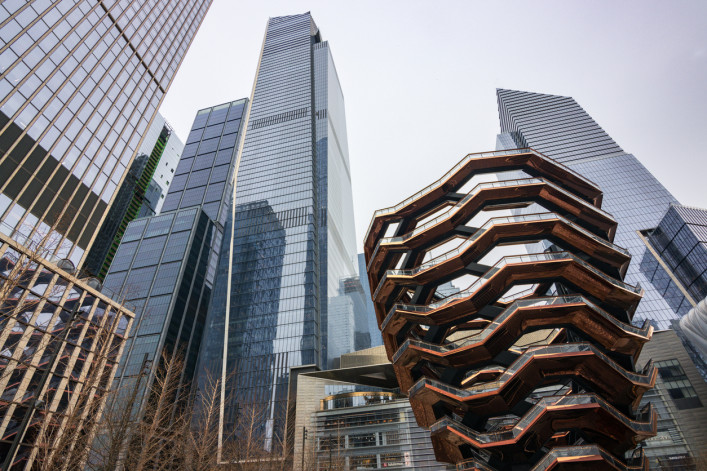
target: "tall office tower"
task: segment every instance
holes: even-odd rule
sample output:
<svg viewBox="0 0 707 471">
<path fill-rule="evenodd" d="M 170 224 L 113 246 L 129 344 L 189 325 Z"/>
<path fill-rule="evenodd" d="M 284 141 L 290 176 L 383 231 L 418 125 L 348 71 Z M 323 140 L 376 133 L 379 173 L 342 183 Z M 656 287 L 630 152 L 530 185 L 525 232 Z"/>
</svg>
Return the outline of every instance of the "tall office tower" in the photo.
<svg viewBox="0 0 707 471">
<path fill-rule="evenodd" d="M 639 306 L 634 320 L 640 324 L 646 318 L 658 329 L 669 329 L 672 321 L 687 313 L 693 306 L 662 267 L 652 268 L 657 264 L 640 231 L 655 228 L 670 204 L 678 203 L 670 192 L 631 154 L 624 152 L 598 124 L 570 97 L 498 89 L 497 94 L 502 135 L 498 137 L 497 148 L 511 148 L 530 147 L 563 164 L 594 182 L 601 188 L 604 194 L 603 208 L 615 217 L 619 224 L 614 243 L 629 250 L 633 260 L 626 275 L 626 282 L 641 286 L 645 291 L 644 300 Z"/>
<path fill-rule="evenodd" d="M 330 368 L 339 367 L 337 363 L 340 356 L 347 353 L 371 347 L 371 338 L 368 328 L 367 312 L 363 286 L 358 276 L 341 279 L 337 290 L 338 296 L 329 296 L 328 313 L 330 319 L 336 320 L 328 325 L 328 354 L 331 359 L 328 363 Z"/>
<path fill-rule="evenodd" d="M 121 294 L 136 306 L 136 328 L 128 343 L 117 374 L 116 387 L 131 391 L 144 369 L 145 362 L 151 365 L 145 381 L 138 385 L 140 399 L 146 399 L 146 393 L 153 381 L 163 355 L 168 358 L 176 354 L 183 357 L 184 367 L 180 381 L 188 387 L 194 379 L 208 309 L 214 287 L 216 267 L 223 237 L 224 226 L 230 207 L 236 150 L 240 139 L 243 113 L 247 106 L 247 98 L 200 110 L 197 114 L 160 215 L 134 220 L 128 225 L 103 285 Z"/>
<path fill-rule="evenodd" d="M 225 325 L 225 333 L 211 327 L 203 356 L 211 358 L 225 375 L 227 401 L 224 412 L 223 436 L 230 437 L 239 419 L 239 409 L 254 408 L 263 413 L 262 430 L 264 449 L 277 451 L 284 440 L 288 384 L 291 366 L 311 365 L 314 369 L 327 366 L 327 322 L 337 323 L 337 319 L 327 316 L 329 298 L 337 296 L 341 280 L 355 276 L 355 237 L 343 96 L 330 50 L 309 13 L 272 19 L 268 22 L 254 85 L 247 130 L 240 159 L 231 227 L 221 264 L 230 284 L 223 289 L 227 297 L 214 308 L 209 326 Z M 226 358 L 226 364 L 220 366 L 215 358 Z"/>
<path fill-rule="evenodd" d="M 111 203 L 156 112 L 210 4 L 211 0 L 151 1 L 121 1 L 62 0 L 54 2 L 26 1 L 5 1 L 0 6 L 0 176 L 0 218 L 8 224 L 3 231 L 11 234 L 18 228 L 44 233 L 53 230 L 62 236 L 57 253 L 80 266 L 93 242 Z"/>
<path fill-rule="evenodd" d="M 85 262 L 84 270 L 103 279 L 109 268 L 127 226 L 131 221 L 137 218 L 155 215 L 162 206 L 184 145 L 167 124 L 163 117 L 158 113 L 155 117 L 130 168 L 117 193 Z"/>
<path fill-rule="evenodd" d="M 371 341 L 371 347 L 382 346 L 383 344 L 380 330 L 377 323 L 374 306 L 372 300 L 371 292 L 367 275 L 365 258 L 365 254 L 359 252 L 358 257 L 358 264 L 360 279 L 364 292 L 364 299 L 366 307 L 367 327 Z"/>
</svg>

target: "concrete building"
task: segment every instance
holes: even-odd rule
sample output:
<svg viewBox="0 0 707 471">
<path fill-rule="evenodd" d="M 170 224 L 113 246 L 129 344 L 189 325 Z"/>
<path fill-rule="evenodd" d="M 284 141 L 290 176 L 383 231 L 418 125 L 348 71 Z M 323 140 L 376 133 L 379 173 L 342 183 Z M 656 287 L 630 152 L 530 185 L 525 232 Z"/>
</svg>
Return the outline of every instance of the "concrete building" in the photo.
<svg viewBox="0 0 707 471">
<path fill-rule="evenodd" d="M 326 371 L 304 373 L 297 376 L 296 397 L 296 416 L 293 465 L 295 470 L 403 469 L 412 470 L 453 470 L 453 466 L 435 461 L 429 432 L 418 426 L 408 400 L 400 394 L 392 367 L 382 345 L 340 356 L 340 368 Z"/>
</svg>

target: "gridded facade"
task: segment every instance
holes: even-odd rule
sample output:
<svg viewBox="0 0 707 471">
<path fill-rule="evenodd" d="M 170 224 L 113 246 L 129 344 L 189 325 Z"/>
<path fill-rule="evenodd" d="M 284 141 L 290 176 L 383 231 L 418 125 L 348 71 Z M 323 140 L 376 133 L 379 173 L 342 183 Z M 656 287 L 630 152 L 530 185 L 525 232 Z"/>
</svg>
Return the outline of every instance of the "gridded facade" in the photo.
<svg viewBox="0 0 707 471">
<path fill-rule="evenodd" d="M 4 469 L 32 469 L 46 463 L 48 452 L 53 451 L 66 457 L 66 448 L 55 449 L 64 434 L 75 434 L 80 448 L 94 431 L 95 420 L 105 400 L 105 395 L 118 365 L 134 316 L 125 306 L 100 293 L 91 285 L 43 258 L 52 252 L 46 239 L 22 245 L 0 233 L 0 392 L 0 460 Z M 73 271 L 72 264 L 62 261 L 63 268 Z"/>
<path fill-rule="evenodd" d="M 364 291 L 364 300 L 366 308 L 367 328 L 370 337 L 371 347 L 382 346 L 383 344 L 380 330 L 378 327 L 369 284 L 366 268 L 365 255 L 362 253 L 358 253 L 358 266 L 360 277 L 360 281 Z"/>
<path fill-rule="evenodd" d="M 629 250 L 633 260 L 626 273 L 626 281 L 645 290 L 643 300 L 638 307 L 634 321 L 639 326 L 646 318 L 658 329 L 669 329 L 672 321 L 687 313 L 692 305 L 653 256 L 639 232 L 656 227 L 670 205 L 678 202 L 670 193 L 633 155 L 625 153 L 581 107 L 574 99 L 567 97 L 500 89 L 497 93 L 502 134 L 496 139 L 500 149 L 530 147 L 565 165 L 597 184 L 604 193 L 602 208 L 614 216 L 619 223 L 614 243 Z"/>
<path fill-rule="evenodd" d="M 132 391 L 147 362 L 151 372 L 146 384 L 140 384 L 138 397 L 144 399 L 143 390 L 148 390 L 160 363 L 162 351 L 169 357 L 178 354 L 183 357 L 184 364 L 183 381 L 189 385 L 195 374 L 197 360 L 211 295 L 211 283 L 207 281 L 207 271 L 216 232 L 214 223 L 197 207 L 163 213 L 157 216 L 135 220 L 128 227 L 104 284 L 108 288 L 120 293 L 135 306 L 136 324 L 116 374 L 115 386 L 117 390 Z"/>
<path fill-rule="evenodd" d="M 185 148 L 177 167 L 160 215 L 135 220 L 127 227 L 104 285 L 125 294 L 137 307 L 137 326 L 119 370 L 117 383 L 121 390 L 131 390 L 146 360 L 155 372 L 163 352 L 168 357 L 178 352 L 186 363 L 182 379 L 187 386 L 195 379 L 202 339 L 214 287 L 217 263 L 223 237 L 223 224 L 229 215 L 232 181 L 243 113 L 247 106 L 247 99 L 243 99 L 200 110 L 197 114 Z M 211 331 L 214 322 L 210 317 L 208 324 Z M 153 380 L 150 376 L 145 387 Z"/>
<path fill-rule="evenodd" d="M 210 0 L 148 1 L 112 0 L 97 2 L 93 0 L 26 1 L 8 0 L 0 4 L 0 176 L 0 218 L 10 226 L 2 231 L 36 229 L 43 234 L 54 228 L 63 237 L 57 253 L 79 265 L 90 247 L 111 202 L 170 83 L 210 4 Z"/>
<path fill-rule="evenodd" d="M 661 260 L 665 262 L 673 274 L 687 291 L 695 303 L 707 298 L 707 210 L 678 205 L 671 205 L 655 229 L 648 235 L 648 239 L 657 252 Z"/>
<path fill-rule="evenodd" d="M 314 414 L 312 443 L 314 450 L 309 469 L 321 471 L 371 469 L 441 470 L 456 468 L 436 461 L 428 431 L 418 426 L 409 403 L 405 398 L 393 393 L 370 391 L 356 391 L 347 393 L 341 393 L 322 399 L 321 410 Z M 335 389 L 348 389 L 345 385 Z"/>
<path fill-rule="evenodd" d="M 209 327 L 202 356 L 210 369 L 217 367 L 224 378 L 227 401 L 224 405 L 223 437 L 231 437 L 241 409 L 248 406 L 265 412 L 261 422 L 264 448 L 278 453 L 284 443 L 290 368 L 303 365 L 325 367 L 327 360 L 327 315 L 329 296 L 337 297 L 340 280 L 355 276 L 355 243 L 343 99 L 330 53 L 310 15 L 306 14 L 269 19 L 254 87 L 247 131 L 240 155 L 232 216 L 226 226 L 226 241 L 219 266 Z"/>
<path fill-rule="evenodd" d="M 320 265 L 320 317 L 322 321 L 322 366 L 326 367 L 329 362 L 357 348 L 354 343 L 345 348 L 328 338 L 330 332 L 344 330 L 344 322 L 352 314 L 355 321 L 347 326 L 344 335 L 354 337 L 359 332 L 364 312 L 354 296 L 350 296 L 353 313 L 335 308 L 342 302 L 341 297 L 344 293 L 344 280 L 356 275 L 356 248 L 351 181 L 348 149 L 344 99 L 330 47 L 326 40 L 313 45 L 314 62 L 316 153 L 319 190 L 320 238 L 319 242 L 321 259 L 327 262 Z M 338 349 L 331 353 L 330 348 Z"/>
<path fill-rule="evenodd" d="M 299 471 L 321 469 L 336 471 L 360 469 L 410 469 L 439 470 L 454 469 L 454 466 L 436 461 L 429 432 L 417 426 L 409 401 L 400 395 L 394 372 L 383 347 L 379 346 L 342 355 L 339 360 L 340 368 L 323 371 L 306 371 L 303 367 L 297 376 L 296 391 L 293 398 L 295 409 L 293 469 Z"/>
<path fill-rule="evenodd" d="M 155 215 L 161 207 L 165 197 L 183 146 L 161 115 L 157 115 L 146 135 L 137 156 L 133 161 L 108 212 L 84 265 L 85 270 L 103 279 L 109 268 L 125 230 L 130 222 L 137 218 Z"/>
<path fill-rule="evenodd" d="M 198 111 L 170 185 L 162 210 L 169 211 L 178 208 L 200 206 L 212 220 L 218 222 L 220 226 L 224 226 L 231 207 L 233 174 L 235 166 L 235 157 L 241 133 L 242 119 L 247 106 L 248 99 L 242 99 Z"/>
<path fill-rule="evenodd" d="M 675 331 L 667 330 L 655 333 L 653 338 L 646 346 L 639 359 L 639 364 L 645 364 L 652 359 L 658 371 L 656 386 L 644 396 L 642 403 L 652 402 L 658 413 L 657 435 L 647 440 L 644 449 L 651 461 L 651 469 L 673 470 L 678 471 L 699 469 L 707 442 L 707 429 L 704 425 L 707 421 L 707 385 L 693 363 L 690 354 Z"/>
</svg>

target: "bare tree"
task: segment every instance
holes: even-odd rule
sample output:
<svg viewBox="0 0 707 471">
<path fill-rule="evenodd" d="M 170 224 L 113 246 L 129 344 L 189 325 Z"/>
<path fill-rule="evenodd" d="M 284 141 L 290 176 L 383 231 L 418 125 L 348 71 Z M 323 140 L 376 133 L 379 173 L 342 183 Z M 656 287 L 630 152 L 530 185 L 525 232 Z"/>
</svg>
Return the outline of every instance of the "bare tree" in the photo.
<svg viewBox="0 0 707 471">
<path fill-rule="evenodd" d="M 185 439 L 182 443 L 182 448 L 180 452 L 183 457 L 183 461 L 187 469 L 194 471 L 207 471 L 215 469 L 218 464 L 220 400 L 221 380 L 208 373 L 201 388 L 196 392 L 191 414 L 188 420 L 183 421 L 185 426 L 184 435 Z"/>
<path fill-rule="evenodd" d="M 106 390 L 112 378 L 112 368 L 109 362 L 113 361 L 117 358 L 116 343 L 111 341 L 112 337 L 110 326 L 100 325 L 89 334 L 97 346 L 96 351 L 88 354 L 80 368 L 87 373 L 82 383 L 76 385 L 67 400 L 68 404 L 63 408 L 46 404 L 49 408 L 42 411 L 44 418 L 36 439 L 36 454 L 34 467 L 40 471 L 80 469 L 87 459 L 90 448 L 85 445 L 93 439 L 97 423 L 106 402 L 100 399 L 106 395 Z M 60 367 L 65 366 L 69 358 L 60 358 Z"/>
</svg>

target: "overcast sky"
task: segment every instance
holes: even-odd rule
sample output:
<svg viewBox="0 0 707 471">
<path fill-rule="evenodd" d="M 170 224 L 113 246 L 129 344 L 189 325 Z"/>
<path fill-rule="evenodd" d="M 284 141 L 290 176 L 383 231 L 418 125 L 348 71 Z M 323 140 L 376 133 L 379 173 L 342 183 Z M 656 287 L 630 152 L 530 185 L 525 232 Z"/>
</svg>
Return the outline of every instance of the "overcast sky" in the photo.
<svg viewBox="0 0 707 471">
<path fill-rule="evenodd" d="M 345 97 L 358 247 L 375 209 L 393 205 L 439 177 L 467 153 L 493 150 L 499 127 L 495 88 L 504 88 L 571 96 L 628 152 L 633 153 L 683 204 L 707 208 L 707 2 L 703 1 L 463 1 L 254 1 L 214 0 L 160 110 L 184 141 L 197 110 L 250 95 L 267 18 L 311 11 L 324 39 L 329 42 Z"/>
</svg>

